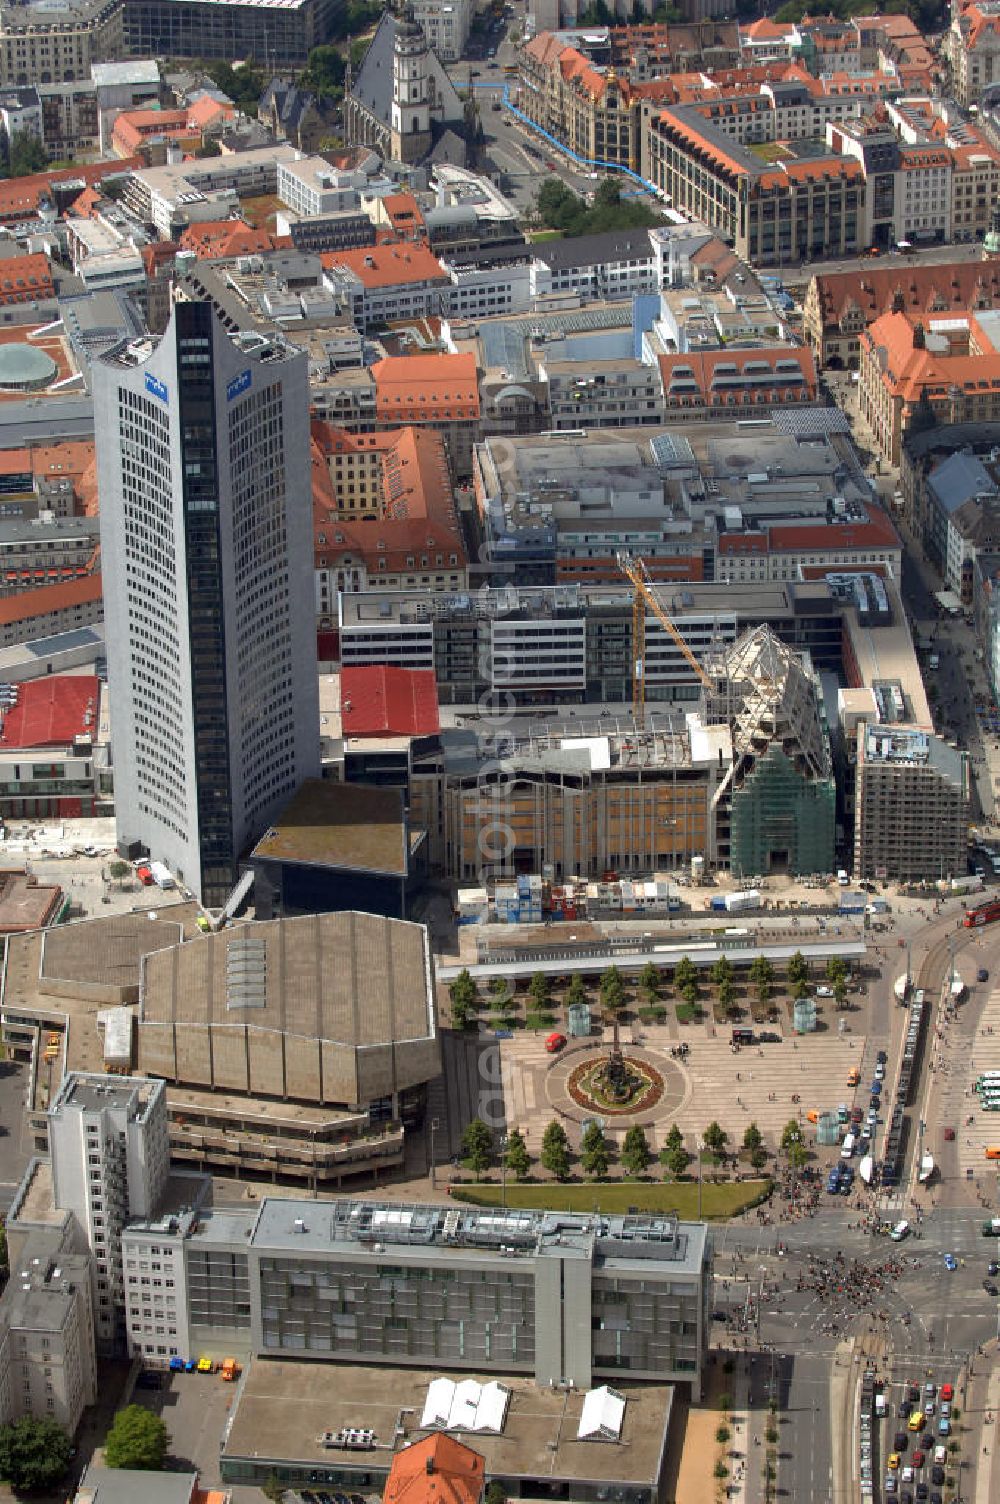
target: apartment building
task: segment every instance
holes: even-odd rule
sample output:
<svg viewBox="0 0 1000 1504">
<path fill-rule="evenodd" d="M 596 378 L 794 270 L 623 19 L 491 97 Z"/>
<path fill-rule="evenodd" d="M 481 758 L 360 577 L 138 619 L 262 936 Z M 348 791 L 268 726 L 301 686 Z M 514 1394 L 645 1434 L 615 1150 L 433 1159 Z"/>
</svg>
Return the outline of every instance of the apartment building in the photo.
<svg viewBox="0 0 1000 1504">
<path fill-rule="evenodd" d="M 21 1257 L 12 1263 L 12 1272 L 0 1303 L 0 1423 L 7 1425 L 26 1416 L 51 1419 L 73 1436 L 86 1407 L 95 1403 L 97 1396 L 90 1260 L 86 1254 L 59 1247 L 60 1234 L 36 1232 L 26 1240 Z"/>
<path fill-rule="evenodd" d="M 664 388 L 659 369 L 638 360 L 611 359 L 589 362 L 542 359 L 539 363 L 539 378 L 547 384 L 549 420 L 553 430 L 568 430 L 586 427 L 618 428 L 660 424 L 665 416 Z"/>
<path fill-rule="evenodd" d="M 313 425 L 313 492 L 317 614 L 323 623 L 332 623 L 339 591 L 425 589 L 437 592 L 465 589 L 468 582 L 468 560 L 451 481 L 444 438 L 432 429 L 407 428 L 383 433 L 354 435 L 316 420 Z"/>
<path fill-rule="evenodd" d="M 861 162 L 806 144 L 770 163 L 739 144 L 693 106 L 678 106 L 650 114 L 648 125 L 648 175 L 678 209 L 703 222 L 731 241 L 738 256 L 755 264 L 770 265 L 857 252 L 865 243 L 866 182 Z"/>
<path fill-rule="evenodd" d="M 924 323 L 906 312 L 890 312 L 873 322 L 860 337 L 860 408 L 884 458 L 898 465 L 903 438 L 912 426 L 993 421 L 1000 413 L 1000 314 L 992 310 L 965 311 L 950 317 L 931 317 Z"/>
<path fill-rule="evenodd" d="M 417 0 L 411 8 L 413 20 L 423 33 L 427 43 L 441 60 L 447 62 L 456 61 L 462 57 L 470 33 L 473 11 L 471 0 Z"/>
<path fill-rule="evenodd" d="M 861 723 L 856 732 L 854 875 L 871 880 L 918 881 L 965 876 L 967 861 L 970 777 L 969 755 L 927 731 L 908 726 Z"/>
<path fill-rule="evenodd" d="M 5 707 L 0 720 L 0 815 L 5 821 L 105 816 L 111 813 L 112 774 L 108 750 L 106 721 L 102 723 L 101 684 L 95 674 L 52 674 L 18 685 L 16 703 Z"/>
<path fill-rule="evenodd" d="M 300 216 L 320 216 L 357 208 L 359 203 L 359 186 L 368 182 L 363 174 L 339 172 L 321 156 L 301 156 L 296 159 L 279 162 L 277 172 L 277 195 L 286 206 Z"/>
<path fill-rule="evenodd" d="M 89 79 L 92 63 L 123 57 L 125 46 L 122 0 L 59 0 L 53 5 L 5 3 L 0 9 L 0 85 L 36 85 Z"/>
<path fill-rule="evenodd" d="M 952 6 L 951 24 L 945 38 L 944 49 L 952 70 L 952 85 L 956 98 L 965 108 L 978 104 L 1000 81 L 1000 4 L 995 0 L 957 0 Z"/>
<path fill-rule="evenodd" d="M 78 627 L 82 627 L 101 622 L 103 618 L 102 576 L 98 573 L 88 573 L 77 578 L 60 583 L 44 584 L 3 597 L 0 601 L 0 647 L 9 647 L 28 641 L 43 638 Z"/>
<path fill-rule="evenodd" d="M 99 1352 L 121 1352 L 124 1334 L 125 1282 L 122 1260 L 122 1232 L 131 1218 L 151 1216 L 160 1204 L 170 1172 L 165 1083 L 134 1077 L 111 1077 L 71 1072 L 65 1076 L 48 1114 L 53 1204 L 69 1215 L 92 1255 L 94 1331 Z"/>
<path fill-rule="evenodd" d="M 811 279 L 803 305 L 803 331 L 820 368 L 857 369 L 860 362 L 861 336 L 867 327 L 895 309 L 926 328 L 932 317 L 945 319 L 1000 306 L 1000 268 L 992 260 L 910 265 L 902 279 L 896 267 L 866 266 L 863 271 L 835 272 Z"/>
<path fill-rule="evenodd" d="M 321 253 L 323 282 L 360 329 L 367 331 L 387 322 L 439 314 L 442 309 L 442 295 L 451 283 L 438 258 L 425 245 L 408 243 L 403 245 L 389 244 L 361 249 Z"/>
<path fill-rule="evenodd" d="M 326 1362 L 465 1369 L 529 1374 L 540 1386 L 569 1381 L 584 1388 L 601 1375 L 683 1383 L 700 1395 L 711 1273 L 711 1245 L 704 1225 L 669 1218 L 611 1218 L 521 1212 L 498 1216 L 475 1209 L 350 1201 L 312 1203 L 268 1197 L 252 1212 L 213 1211 L 178 1217 L 176 1226 L 134 1222 L 123 1235 L 123 1257 L 128 1275 L 153 1262 L 153 1246 L 184 1270 L 185 1314 L 181 1351 L 311 1357 Z M 146 1332 L 132 1323 L 130 1349 L 139 1354 L 150 1351 Z"/>
</svg>

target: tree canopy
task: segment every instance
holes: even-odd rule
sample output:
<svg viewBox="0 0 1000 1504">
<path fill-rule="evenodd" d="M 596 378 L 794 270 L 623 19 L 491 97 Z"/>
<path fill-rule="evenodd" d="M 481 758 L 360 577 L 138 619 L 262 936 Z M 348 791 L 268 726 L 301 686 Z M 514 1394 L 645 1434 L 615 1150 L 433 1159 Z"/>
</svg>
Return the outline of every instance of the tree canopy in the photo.
<svg viewBox="0 0 1000 1504">
<path fill-rule="evenodd" d="M 610 177 L 604 178 L 595 192 L 592 206 L 566 186 L 555 176 L 546 179 L 539 190 L 536 201 L 539 216 L 548 227 L 561 230 L 569 238 L 609 230 L 650 227 L 662 223 L 660 217 L 644 203 L 622 199 L 618 184 Z"/>
<path fill-rule="evenodd" d="M 493 1157 L 493 1139 L 489 1129 L 480 1117 L 476 1117 L 467 1126 L 461 1139 L 461 1151 L 466 1164 L 473 1173 L 482 1174 L 489 1168 Z"/>
<path fill-rule="evenodd" d="M 4 134 L 3 141 L 1 176 L 13 178 L 32 175 L 43 171 L 50 166 L 48 154 L 42 144 L 34 134 L 28 131 L 16 131 L 8 138 Z"/>
<path fill-rule="evenodd" d="M 265 68 L 251 60 L 247 60 L 238 68 L 234 68 L 230 63 L 220 60 L 208 64 L 205 71 L 216 87 L 224 92 L 243 113 L 255 115 L 268 78 Z"/>
<path fill-rule="evenodd" d="M 54 1489 L 68 1471 L 71 1458 L 71 1445 L 69 1437 L 53 1419 L 24 1417 L 9 1425 L 0 1427 L 0 1477 L 17 1491 L 38 1492 Z"/>
<path fill-rule="evenodd" d="M 132 1404 L 117 1412 L 108 1434 L 105 1449 L 106 1467 L 118 1469 L 161 1470 L 164 1464 L 169 1438 L 166 1425 L 161 1418 L 141 1405 Z"/>
<path fill-rule="evenodd" d="M 568 1141 L 565 1130 L 557 1120 L 552 1120 L 546 1128 L 542 1139 L 541 1160 L 543 1167 L 560 1180 L 565 1180 L 569 1174 L 569 1164 Z"/>
</svg>

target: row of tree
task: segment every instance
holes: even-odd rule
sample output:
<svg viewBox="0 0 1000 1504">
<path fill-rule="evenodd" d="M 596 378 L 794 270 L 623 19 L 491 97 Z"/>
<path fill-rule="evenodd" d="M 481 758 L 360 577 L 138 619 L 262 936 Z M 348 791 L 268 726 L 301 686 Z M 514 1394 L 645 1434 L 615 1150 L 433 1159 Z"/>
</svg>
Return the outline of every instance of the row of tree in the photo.
<svg viewBox="0 0 1000 1504">
<path fill-rule="evenodd" d="M 481 1118 L 475 1118 L 463 1134 L 461 1149 L 465 1167 L 480 1177 L 492 1168 L 497 1155 L 493 1135 Z M 542 1168 L 559 1181 L 568 1179 L 571 1171 L 570 1143 L 564 1124 L 553 1118 L 544 1131 L 539 1159 Z M 581 1139 L 580 1162 L 584 1173 L 600 1179 L 608 1174 L 613 1148 L 598 1122 L 590 1121 Z M 627 1175 L 643 1175 L 655 1158 L 642 1125 L 634 1124 L 625 1133 L 619 1160 Z M 501 1158 L 503 1167 L 521 1181 L 530 1173 L 533 1162 L 520 1129 L 514 1128 L 507 1135 Z M 680 1130 L 675 1123 L 670 1129 L 659 1158 L 670 1175 L 677 1179 L 685 1173 L 692 1159 Z M 750 1123 L 744 1133 L 742 1147 L 756 1170 L 762 1168 L 768 1159 L 757 1123 Z M 726 1157 L 729 1140 L 727 1132 L 714 1119 L 701 1134 L 704 1148 L 716 1160 Z M 804 1162 L 805 1152 L 797 1122 L 788 1124 L 781 1144 L 791 1164 Z M 793 1141 L 802 1149 L 802 1156 L 788 1154 Z M 794 1128 L 797 1138 L 789 1134 Z"/>
<path fill-rule="evenodd" d="M 462 1030 L 474 1024 L 480 1001 L 476 986 L 467 968 L 463 969 L 450 985 L 453 1027 Z M 617 967 L 611 965 L 602 974 L 597 987 L 601 1012 L 608 1019 L 618 1016 L 627 1005 L 626 986 Z M 544 972 L 534 973 L 527 988 L 529 1018 L 542 1025 L 552 1021 L 549 1013 L 553 1005 L 551 980 Z M 638 976 L 637 989 L 641 1007 L 659 1011 L 668 970 L 648 961 Z M 723 954 L 715 962 L 708 973 L 722 1008 L 731 1009 L 736 999 L 736 977 L 731 961 Z M 690 1006 L 698 1001 L 700 972 L 688 956 L 682 956 L 673 968 L 672 983 L 679 997 Z M 769 1004 L 777 981 L 774 966 L 768 958 L 758 955 L 747 973 L 762 1007 Z M 801 952 L 796 952 L 787 963 L 787 980 L 796 1000 L 809 991 L 809 966 Z M 825 976 L 834 993 L 838 1007 L 844 1006 L 849 976 L 844 962 L 836 956 L 827 962 Z M 508 979 L 496 977 L 489 983 L 491 1006 L 500 1014 L 513 1012 L 516 999 Z M 573 973 L 564 999 L 567 1007 L 590 1001 L 587 984 L 579 973 Z"/>
</svg>

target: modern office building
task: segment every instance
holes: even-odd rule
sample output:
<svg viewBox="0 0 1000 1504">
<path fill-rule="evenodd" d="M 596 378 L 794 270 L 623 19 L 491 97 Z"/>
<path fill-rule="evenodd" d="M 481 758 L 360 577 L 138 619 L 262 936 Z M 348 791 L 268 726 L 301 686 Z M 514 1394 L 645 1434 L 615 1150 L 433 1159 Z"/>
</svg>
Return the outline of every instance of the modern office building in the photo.
<svg viewBox="0 0 1000 1504">
<path fill-rule="evenodd" d="M 169 1178 L 169 1152 L 165 1086 L 159 1081 L 72 1072 L 66 1076 L 48 1114 L 53 1206 L 70 1214 L 79 1238 L 92 1254 L 94 1329 L 98 1351 L 120 1352 L 125 1302 L 121 1254 L 121 1234 L 130 1218 L 149 1218 L 157 1211 Z"/>
<path fill-rule="evenodd" d="M 857 727 L 854 869 L 855 878 L 901 881 L 935 880 L 965 875 L 967 865 L 970 780 L 969 754 L 917 727 L 862 724 Z"/>
<path fill-rule="evenodd" d="M 279 5 L 270 0 L 164 0 L 120 0 L 123 18 L 126 55 L 141 58 L 156 57 L 214 59 L 258 58 L 272 70 L 304 65 L 312 48 L 328 40 L 333 15 L 339 9 L 338 0 L 283 0 Z"/>
<path fill-rule="evenodd" d="M 275 339 L 226 334 L 207 303 L 180 303 L 159 345 L 123 348 L 94 365 L 95 402 L 109 678 L 115 709 L 112 737 L 119 842 L 123 851 L 151 853 L 209 906 L 223 903 L 232 886 L 240 853 L 267 829 L 271 816 L 319 765 L 306 356 Z"/>
<path fill-rule="evenodd" d="M 185 1310 L 178 1309 L 177 1351 L 267 1357 L 529 1374 L 540 1385 L 568 1383 L 588 1389 L 596 1377 L 687 1383 L 698 1397 L 712 1283 L 710 1241 L 706 1226 L 663 1216 L 603 1216 L 335 1200 L 315 1203 L 268 1197 L 257 1207 L 211 1209 L 129 1226 L 122 1237 L 126 1275 L 170 1258 Z M 130 1349 L 135 1354 L 156 1353 L 136 1296 L 129 1309 Z"/>
</svg>

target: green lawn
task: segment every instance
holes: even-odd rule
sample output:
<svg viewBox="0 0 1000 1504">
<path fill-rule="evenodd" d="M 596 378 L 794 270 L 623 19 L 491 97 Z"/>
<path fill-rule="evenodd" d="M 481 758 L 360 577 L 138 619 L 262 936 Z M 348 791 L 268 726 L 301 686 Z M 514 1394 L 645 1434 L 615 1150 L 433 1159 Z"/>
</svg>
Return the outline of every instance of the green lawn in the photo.
<svg viewBox="0 0 1000 1504">
<path fill-rule="evenodd" d="M 508 1180 L 506 1195 L 507 1205 L 514 1208 L 622 1213 L 634 1206 L 645 1212 L 674 1212 L 683 1219 L 692 1220 L 698 1216 L 698 1186 L 696 1180 L 674 1183 L 618 1182 L 604 1183 L 519 1185 Z M 724 1220 L 738 1214 L 761 1199 L 768 1186 L 766 1179 L 735 1183 L 703 1184 L 702 1217 L 708 1220 Z M 501 1184 L 476 1183 L 454 1188 L 452 1198 L 486 1206 L 500 1206 L 502 1199 Z"/>
<path fill-rule="evenodd" d="M 531 243 L 558 240 L 563 238 L 563 231 L 559 229 L 543 229 L 545 230 L 529 231 L 527 238 Z"/>
<path fill-rule="evenodd" d="M 769 142 L 754 142 L 748 143 L 748 150 L 767 164 L 777 162 L 792 154 L 779 142 L 771 141 Z"/>
</svg>

